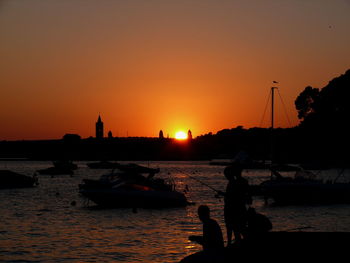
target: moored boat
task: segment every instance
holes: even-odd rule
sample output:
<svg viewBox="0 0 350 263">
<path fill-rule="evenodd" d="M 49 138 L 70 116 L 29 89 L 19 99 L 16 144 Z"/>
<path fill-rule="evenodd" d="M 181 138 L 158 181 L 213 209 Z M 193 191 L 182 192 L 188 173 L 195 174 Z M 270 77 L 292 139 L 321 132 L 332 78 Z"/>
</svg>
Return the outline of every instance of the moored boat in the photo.
<svg viewBox="0 0 350 263">
<path fill-rule="evenodd" d="M 265 181 L 260 185 L 262 194 L 265 198 L 265 200 L 272 198 L 276 204 L 286 205 L 321 204 L 350 203 L 350 183 L 329 182 L 324 182 L 321 180 L 316 179 L 313 173 L 306 171 L 297 171 L 294 178 L 281 176 L 278 172 L 273 170 L 273 175 L 270 180 Z"/>
<path fill-rule="evenodd" d="M 32 177 L 14 172 L 9 170 L 0 170 L 0 189 L 13 188 L 19 188 L 32 187 L 38 184 L 38 179 L 35 174 Z"/>
<path fill-rule="evenodd" d="M 55 168 L 61 169 L 74 170 L 78 169 L 78 168 L 77 164 L 74 163 L 70 160 L 56 160 L 58 161 L 53 161 L 53 164 Z"/>
<path fill-rule="evenodd" d="M 67 168 L 49 167 L 48 168 L 42 169 L 37 170 L 38 173 L 42 175 L 70 175 L 74 174 L 74 171 L 71 169 Z"/>
<path fill-rule="evenodd" d="M 346 203 L 350 203 L 350 183 L 341 183 L 334 181 L 323 182 L 322 180 L 317 179 L 313 173 L 300 167 L 276 165 L 275 158 L 273 134 L 274 126 L 274 91 L 278 87 L 271 87 L 271 147 L 270 151 L 271 157 L 271 166 L 270 168 L 272 172 L 270 180 L 265 181 L 260 184 L 260 190 L 266 201 L 270 198 L 274 199 L 275 204 L 288 205 L 321 204 Z M 276 169 L 280 169 L 286 171 L 296 171 L 294 178 L 290 177 L 285 177 L 278 173 Z"/>
<path fill-rule="evenodd" d="M 78 169 L 78 166 L 71 161 L 64 160 L 60 160 L 58 161 L 53 161 L 53 165 L 54 166 L 43 169 L 41 169 L 37 170 L 38 173 L 42 175 L 70 175 L 74 174 L 74 170 Z"/>
<path fill-rule="evenodd" d="M 186 206 L 188 203 L 184 194 L 175 190 L 175 184 L 167 183 L 162 178 L 154 178 L 159 169 L 155 169 L 141 166 L 134 164 L 130 164 L 126 165 L 119 165 L 118 170 L 101 176 L 99 180 L 83 179 L 83 183 L 79 185 L 79 192 L 84 196 L 96 203 L 97 205 L 105 207 L 120 207 L 143 208 L 177 207 Z"/>
</svg>

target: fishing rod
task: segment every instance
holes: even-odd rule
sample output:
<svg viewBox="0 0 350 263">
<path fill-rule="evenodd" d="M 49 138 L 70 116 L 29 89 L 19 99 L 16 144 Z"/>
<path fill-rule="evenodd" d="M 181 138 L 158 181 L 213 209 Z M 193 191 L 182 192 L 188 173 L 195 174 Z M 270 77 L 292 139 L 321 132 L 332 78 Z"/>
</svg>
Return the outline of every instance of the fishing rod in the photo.
<svg viewBox="0 0 350 263">
<path fill-rule="evenodd" d="M 208 184 L 202 181 L 197 178 L 196 178 L 185 172 L 180 170 L 181 169 L 175 168 L 174 169 L 183 174 L 196 181 L 212 190 L 216 192 L 216 193 L 220 193 L 223 192 L 216 189 Z"/>
</svg>

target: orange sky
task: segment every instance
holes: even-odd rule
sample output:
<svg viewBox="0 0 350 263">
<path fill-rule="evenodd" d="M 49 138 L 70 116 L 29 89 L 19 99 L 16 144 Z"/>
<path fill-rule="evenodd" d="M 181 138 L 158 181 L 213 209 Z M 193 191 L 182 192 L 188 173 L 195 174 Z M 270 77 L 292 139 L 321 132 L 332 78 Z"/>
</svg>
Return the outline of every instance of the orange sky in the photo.
<svg viewBox="0 0 350 263">
<path fill-rule="evenodd" d="M 100 0 L 59 0 L 5 1 L 0 1 L 0 124 L 0 140 L 61 138 L 65 133 L 78 133 L 84 138 L 94 135 L 94 125 L 100 112 L 105 125 L 105 133 L 111 130 L 114 136 L 157 136 L 160 129 L 171 137 L 179 130 L 191 130 L 194 137 L 203 134 L 241 125 L 247 128 L 260 125 L 272 81 L 277 80 L 292 126 L 298 123 L 294 103 L 295 98 L 308 85 L 322 88 L 330 80 L 350 69 L 350 1 L 342 0 L 286 0 L 282 1 L 270 0 L 232 1 L 226 0 L 149 0 L 114 1 Z M 276 100 L 276 126 L 290 126 L 277 95 Z M 268 126 L 268 111 L 262 126 Z"/>
</svg>

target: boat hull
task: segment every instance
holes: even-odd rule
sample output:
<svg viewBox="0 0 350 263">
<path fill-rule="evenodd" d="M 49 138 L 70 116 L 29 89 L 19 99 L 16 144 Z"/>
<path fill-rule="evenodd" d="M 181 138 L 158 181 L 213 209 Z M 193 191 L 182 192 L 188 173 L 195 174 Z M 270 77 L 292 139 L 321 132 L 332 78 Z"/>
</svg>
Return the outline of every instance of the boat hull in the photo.
<svg viewBox="0 0 350 263">
<path fill-rule="evenodd" d="M 276 204 L 292 205 L 305 204 L 323 204 L 346 203 L 350 203 L 350 183 L 336 183 L 332 184 L 314 183 L 306 183 L 286 182 L 282 183 L 270 181 L 265 183 L 261 186 L 262 194 L 267 198 L 272 198 Z"/>
<path fill-rule="evenodd" d="M 42 175 L 70 175 L 74 174 L 73 170 L 65 168 L 63 168 L 49 167 L 49 168 L 37 170 L 38 173 Z"/>
<path fill-rule="evenodd" d="M 37 178 L 33 177 L 31 177 L 6 170 L 0 170 L 0 189 L 18 188 L 22 188 L 33 187 L 38 184 Z"/>
</svg>

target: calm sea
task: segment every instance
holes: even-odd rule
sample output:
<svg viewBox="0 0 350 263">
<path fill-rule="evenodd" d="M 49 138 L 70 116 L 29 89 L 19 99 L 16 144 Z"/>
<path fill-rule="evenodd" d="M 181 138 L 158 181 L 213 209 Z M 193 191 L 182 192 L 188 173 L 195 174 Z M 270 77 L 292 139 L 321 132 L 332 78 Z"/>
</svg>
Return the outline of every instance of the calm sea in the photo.
<svg viewBox="0 0 350 263">
<path fill-rule="evenodd" d="M 39 175 L 40 185 L 34 188 L 22 189 L 0 190 L 0 262 L 177 262 L 185 256 L 201 249 L 199 245 L 188 241 L 188 235 L 201 234 L 201 225 L 195 213 L 199 204 L 207 204 L 211 209 L 213 217 L 218 220 L 226 237 L 223 219 L 223 200 L 215 198 L 215 193 L 205 186 L 192 179 L 188 175 L 193 176 L 219 190 L 224 190 L 226 183 L 222 166 L 211 166 L 206 162 L 137 162 L 140 164 L 161 169 L 161 177 L 173 179 L 177 184 L 177 189 L 181 191 L 189 187 L 188 198 L 197 204 L 183 208 L 152 210 L 139 209 L 136 213 L 129 209 L 98 209 L 90 202 L 81 197 L 78 192 L 78 184 L 85 178 L 97 178 L 109 170 L 93 170 L 88 168 L 85 162 L 77 162 L 79 168 L 74 175 L 52 176 Z M 256 210 L 268 216 L 272 222 L 274 231 L 350 231 L 350 205 L 314 206 L 266 206 L 261 198 L 255 198 L 253 204 Z M 50 167 L 51 162 L 11 161 L 0 161 L 0 169 L 7 169 L 31 175 L 38 169 Z M 243 173 L 251 184 L 256 184 L 268 178 L 270 172 L 262 170 L 248 170 Z M 338 170 L 330 170 L 318 174 L 320 178 L 329 179 L 337 176 Z M 347 181 L 350 177 L 350 171 L 346 171 L 342 179 Z"/>
</svg>

